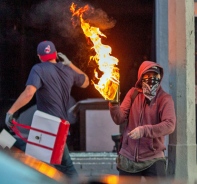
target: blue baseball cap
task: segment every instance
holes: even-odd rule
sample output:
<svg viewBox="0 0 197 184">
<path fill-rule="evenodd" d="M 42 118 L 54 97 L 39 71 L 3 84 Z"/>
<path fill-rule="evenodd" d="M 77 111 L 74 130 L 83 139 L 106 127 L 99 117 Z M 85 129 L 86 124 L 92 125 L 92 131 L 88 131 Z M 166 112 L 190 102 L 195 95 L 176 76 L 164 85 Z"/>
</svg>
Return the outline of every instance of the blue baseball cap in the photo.
<svg viewBox="0 0 197 184">
<path fill-rule="evenodd" d="M 39 43 L 37 47 L 37 54 L 39 55 L 41 60 L 43 61 L 47 61 L 52 59 L 56 59 L 57 57 L 57 52 L 54 44 L 52 43 L 54 42 L 48 41 L 43 41 Z"/>
</svg>

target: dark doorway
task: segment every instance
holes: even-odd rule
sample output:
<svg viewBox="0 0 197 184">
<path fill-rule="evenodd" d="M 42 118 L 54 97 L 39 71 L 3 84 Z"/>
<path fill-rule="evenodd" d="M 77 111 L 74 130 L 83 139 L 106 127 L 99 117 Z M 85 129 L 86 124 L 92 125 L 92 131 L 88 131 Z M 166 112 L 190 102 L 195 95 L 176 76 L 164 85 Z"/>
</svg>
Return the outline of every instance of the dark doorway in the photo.
<svg viewBox="0 0 197 184">
<path fill-rule="evenodd" d="M 90 53 L 86 40 L 79 28 L 74 30 L 71 24 L 71 15 L 69 11 L 69 7 L 72 1 L 59 0 L 55 1 L 51 0 L 46 1 L 42 0 L 27 1 L 19 0 L 15 1 L 11 0 L 0 1 L 0 51 L 0 102 L 1 106 L 0 115 L 0 119 L 1 129 L 4 125 L 5 113 L 16 99 L 20 93 L 24 90 L 26 81 L 31 68 L 35 64 L 39 62 L 36 52 L 36 48 L 38 43 L 43 40 L 50 40 L 54 42 L 58 50 L 64 53 L 80 68 L 88 74 L 91 80 L 92 74 L 91 67 L 88 66 L 88 62 Z M 115 0 L 90 0 L 88 1 L 75 1 L 81 5 L 89 4 L 96 9 L 100 9 L 105 12 L 109 18 L 116 21 L 115 27 L 109 29 L 103 30 L 107 38 L 103 41 L 112 47 L 112 55 L 119 59 L 121 96 L 121 101 L 128 90 L 135 84 L 137 77 L 137 70 L 142 61 L 147 60 L 155 60 L 154 37 L 154 0 L 127 0 L 123 1 Z M 77 102 L 87 98 L 101 98 L 100 94 L 95 90 L 92 84 L 86 89 L 77 89 L 73 88 L 72 95 Z M 33 99 L 31 103 L 23 109 L 25 109 L 37 102 Z M 77 125 L 72 129 L 77 129 Z"/>
</svg>

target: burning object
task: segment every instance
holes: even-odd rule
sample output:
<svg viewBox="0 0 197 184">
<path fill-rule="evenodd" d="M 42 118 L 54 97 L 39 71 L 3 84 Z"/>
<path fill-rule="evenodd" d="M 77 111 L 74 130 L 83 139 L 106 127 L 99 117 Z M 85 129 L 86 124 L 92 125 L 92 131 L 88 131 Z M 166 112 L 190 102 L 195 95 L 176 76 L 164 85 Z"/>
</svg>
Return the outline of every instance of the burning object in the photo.
<svg viewBox="0 0 197 184">
<path fill-rule="evenodd" d="M 95 55 L 90 57 L 90 61 L 95 61 L 98 66 L 98 69 L 101 71 L 102 75 L 101 77 L 98 76 L 98 72 L 94 70 L 95 76 L 98 80 L 98 83 L 93 82 L 95 87 L 106 100 L 114 100 L 117 95 L 119 87 L 119 80 L 120 76 L 119 72 L 119 68 L 117 67 L 118 63 L 118 59 L 115 57 L 111 56 L 111 54 L 112 50 L 110 46 L 102 44 L 101 39 L 101 37 L 107 37 L 100 31 L 99 27 L 94 26 L 89 23 L 90 21 L 84 19 L 86 12 L 94 11 L 95 10 L 91 7 L 87 5 L 83 7 L 76 9 L 77 5 L 73 3 L 70 8 L 73 17 L 78 17 L 80 22 L 81 27 L 85 36 L 91 41 L 93 45 L 92 48 L 95 52 L 96 54 Z"/>
</svg>

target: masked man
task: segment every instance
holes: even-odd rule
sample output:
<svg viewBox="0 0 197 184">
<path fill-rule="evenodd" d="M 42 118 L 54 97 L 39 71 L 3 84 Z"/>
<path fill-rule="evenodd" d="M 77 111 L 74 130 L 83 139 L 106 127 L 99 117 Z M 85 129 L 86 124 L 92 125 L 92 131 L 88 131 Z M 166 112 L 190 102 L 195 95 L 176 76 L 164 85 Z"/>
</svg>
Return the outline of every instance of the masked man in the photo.
<svg viewBox="0 0 197 184">
<path fill-rule="evenodd" d="M 165 148 L 164 140 L 165 136 L 170 134 L 175 130 L 176 118 L 174 104 L 172 97 L 162 89 L 160 84 L 163 77 L 163 68 L 155 62 L 149 61 L 144 61 L 141 65 L 138 71 L 138 79 L 134 87 L 129 90 L 124 99 L 121 105 L 115 103 L 109 102 L 109 107 L 112 119 L 118 126 L 127 122 L 123 135 L 122 145 L 117 160 L 117 168 L 119 171 L 119 175 L 138 176 L 139 178 L 143 175 L 146 178 L 162 178 L 166 176 L 166 161 L 164 153 Z M 136 94 L 134 98 L 134 94 Z"/>
</svg>

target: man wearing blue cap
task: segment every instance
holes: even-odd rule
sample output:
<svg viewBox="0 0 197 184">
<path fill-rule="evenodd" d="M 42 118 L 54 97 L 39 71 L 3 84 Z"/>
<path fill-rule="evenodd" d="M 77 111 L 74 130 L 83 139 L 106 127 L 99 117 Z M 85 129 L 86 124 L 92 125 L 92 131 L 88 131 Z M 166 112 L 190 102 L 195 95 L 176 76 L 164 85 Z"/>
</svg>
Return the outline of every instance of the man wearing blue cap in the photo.
<svg viewBox="0 0 197 184">
<path fill-rule="evenodd" d="M 16 101 L 8 111 L 6 115 L 5 123 L 10 129 L 12 126 L 12 121 L 14 113 L 27 104 L 33 97 L 35 93 L 36 95 L 37 109 L 41 111 L 60 118 L 67 120 L 68 118 L 68 105 L 70 97 L 71 90 L 74 85 L 82 88 L 86 88 L 89 84 L 89 80 L 88 76 L 73 64 L 66 56 L 61 53 L 57 53 L 55 46 L 51 41 L 43 41 L 38 44 L 37 50 L 37 54 L 41 62 L 33 66 L 31 70 L 27 81 L 25 90 L 22 92 Z M 67 146 L 66 145 L 62 161 L 61 166 L 56 165 L 56 168 L 64 173 L 69 177 L 77 175 L 76 171 L 71 160 Z M 65 61 L 62 62 L 56 62 L 57 54 Z"/>
</svg>

